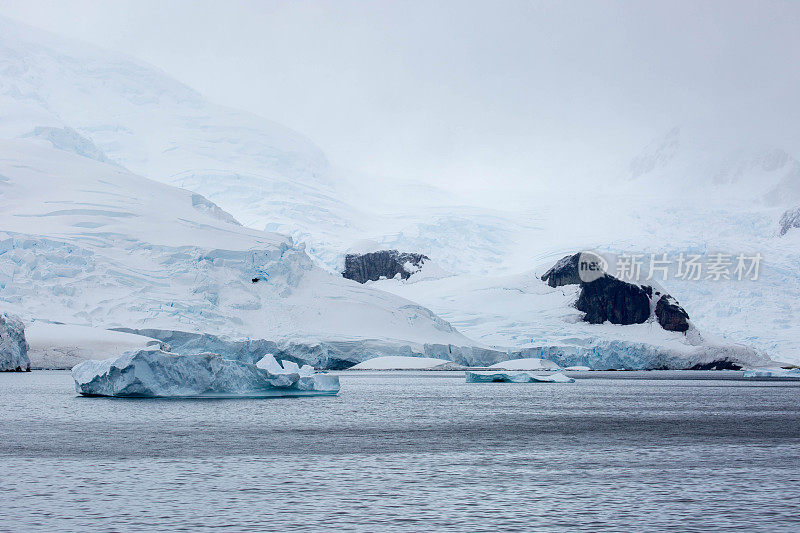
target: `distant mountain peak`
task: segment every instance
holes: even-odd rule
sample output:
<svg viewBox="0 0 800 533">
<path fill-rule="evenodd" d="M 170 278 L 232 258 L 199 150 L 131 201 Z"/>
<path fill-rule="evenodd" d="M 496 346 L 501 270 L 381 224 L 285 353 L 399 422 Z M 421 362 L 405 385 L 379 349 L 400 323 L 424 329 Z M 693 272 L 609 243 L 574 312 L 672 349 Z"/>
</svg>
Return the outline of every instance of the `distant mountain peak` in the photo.
<svg viewBox="0 0 800 533">
<path fill-rule="evenodd" d="M 732 132 L 721 127 L 717 128 L 707 125 L 676 126 L 650 143 L 632 159 L 629 165 L 629 177 L 634 182 L 646 183 L 666 191 L 672 190 L 685 194 L 706 194 L 711 187 L 719 194 L 745 200 L 759 199 L 768 204 L 795 203 L 800 200 L 800 162 L 784 148 L 752 137 L 749 131 L 736 129 Z"/>
</svg>

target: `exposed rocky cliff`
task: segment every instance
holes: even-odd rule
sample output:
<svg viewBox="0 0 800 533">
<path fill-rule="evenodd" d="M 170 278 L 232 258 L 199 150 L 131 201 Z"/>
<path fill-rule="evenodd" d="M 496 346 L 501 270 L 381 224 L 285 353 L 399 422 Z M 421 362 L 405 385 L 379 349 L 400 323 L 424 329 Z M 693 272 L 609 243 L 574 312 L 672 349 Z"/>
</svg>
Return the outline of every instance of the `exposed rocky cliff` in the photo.
<svg viewBox="0 0 800 533">
<path fill-rule="evenodd" d="M 796 228 L 800 228 L 800 207 L 794 209 L 788 210 L 783 213 L 779 222 L 780 231 L 780 235 L 784 235 L 791 229 Z"/>
<path fill-rule="evenodd" d="M 678 303 L 675 299 L 668 295 L 662 295 L 656 304 L 655 313 L 659 323 L 665 330 L 671 331 L 686 332 L 689 328 L 689 315 Z"/>
<path fill-rule="evenodd" d="M 580 284 L 581 280 L 579 276 L 578 266 L 580 253 L 562 258 L 540 278 L 547 282 L 551 287 L 555 287 L 574 284 Z"/>
<path fill-rule="evenodd" d="M 644 323 L 650 316 L 650 297 L 648 293 L 643 287 L 622 281 L 608 275 L 606 275 L 589 283 L 581 283 L 582 288 L 578 299 L 575 305 L 577 309 L 586 313 L 584 320 L 591 323 L 598 324 L 608 321 L 614 324 L 626 325 Z"/>
<path fill-rule="evenodd" d="M 689 314 L 668 294 L 664 294 L 648 285 L 640 285 L 623 281 L 607 274 L 601 276 L 593 281 L 588 282 L 581 280 L 579 272 L 580 253 L 566 256 L 561 259 L 540 278 L 552 287 L 568 285 L 580 285 L 581 291 L 574 307 L 585 313 L 584 321 L 599 324 L 607 321 L 614 324 L 625 325 L 643 323 L 654 315 L 660 325 L 666 330 L 671 331 L 686 332 L 689 328 Z M 652 301 L 656 301 L 654 313 L 652 313 Z"/>
<path fill-rule="evenodd" d="M 376 281 L 382 278 L 391 279 L 399 274 L 402 279 L 407 279 L 415 272 L 420 269 L 428 257 L 422 254 L 414 253 L 402 253 L 395 250 L 382 250 L 360 254 L 347 254 L 345 258 L 345 268 L 342 273 L 343 277 L 362 283 L 369 281 Z"/>
</svg>

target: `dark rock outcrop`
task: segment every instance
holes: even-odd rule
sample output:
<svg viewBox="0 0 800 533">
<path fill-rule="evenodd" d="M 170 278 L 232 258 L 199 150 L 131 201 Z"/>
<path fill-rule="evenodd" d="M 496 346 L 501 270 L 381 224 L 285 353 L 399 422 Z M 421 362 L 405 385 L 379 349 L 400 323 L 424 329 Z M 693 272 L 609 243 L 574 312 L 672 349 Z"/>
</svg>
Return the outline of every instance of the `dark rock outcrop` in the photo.
<svg viewBox="0 0 800 533">
<path fill-rule="evenodd" d="M 592 323 L 601 323 L 608 321 L 615 324 L 626 325 L 646 322 L 651 315 L 651 301 L 657 301 L 655 308 L 655 315 L 662 328 L 669 331 L 686 332 L 689 328 L 689 314 L 668 294 L 663 294 L 648 285 L 640 285 L 622 281 L 606 273 L 594 281 L 582 281 L 580 274 L 581 253 L 563 257 L 540 278 L 552 287 L 568 285 L 579 285 L 581 290 L 575 307 L 585 313 L 584 321 Z"/>
<path fill-rule="evenodd" d="M 595 324 L 599 324 L 608 321 L 614 324 L 627 325 L 645 322 L 650 316 L 650 298 L 647 292 L 643 287 L 622 281 L 609 275 L 606 275 L 592 282 L 581 284 L 581 292 L 575 305 L 577 309 L 586 313 L 583 320 Z"/>
<path fill-rule="evenodd" d="M 347 254 L 345 258 L 345 268 L 342 273 L 343 277 L 362 283 L 379 280 L 382 276 L 390 280 L 400 273 L 401 279 L 408 279 L 415 269 L 407 270 L 405 264 L 410 263 L 415 268 L 420 268 L 424 262 L 430 258 L 422 254 L 414 253 L 402 253 L 395 250 L 384 250 L 362 254 Z"/>
<path fill-rule="evenodd" d="M 726 359 L 722 359 L 708 363 L 692 365 L 688 370 L 741 370 L 743 367 L 743 365 L 737 362 Z"/>
<path fill-rule="evenodd" d="M 689 328 L 689 315 L 673 298 L 668 295 L 662 295 L 656 304 L 655 313 L 659 323 L 663 329 L 670 331 L 686 332 Z"/>
<path fill-rule="evenodd" d="M 800 228 L 800 207 L 799 207 L 792 210 L 788 210 L 783 213 L 779 222 L 780 230 L 780 236 L 785 235 L 790 229 L 795 228 Z"/>
<path fill-rule="evenodd" d="M 581 280 L 579 276 L 578 265 L 580 252 L 570 256 L 566 256 L 561 259 L 541 277 L 542 281 L 546 281 L 548 285 L 555 288 L 561 286 L 575 284 L 580 284 Z"/>
</svg>

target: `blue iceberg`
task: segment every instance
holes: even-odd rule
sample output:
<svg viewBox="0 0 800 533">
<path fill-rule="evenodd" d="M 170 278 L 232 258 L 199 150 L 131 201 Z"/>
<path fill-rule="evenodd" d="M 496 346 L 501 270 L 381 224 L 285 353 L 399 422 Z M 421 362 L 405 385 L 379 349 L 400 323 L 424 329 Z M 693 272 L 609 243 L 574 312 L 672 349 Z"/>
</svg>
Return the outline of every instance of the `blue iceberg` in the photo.
<svg viewBox="0 0 800 533">
<path fill-rule="evenodd" d="M 308 364 L 301 367 L 290 361 L 284 361 L 282 366 L 269 354 L 254 364 L 225 359 L 219 354 L 206 353 L 189 355 L 179 355 L 152 348 L 127 352 L 118 357 L 100 361 L 89 360 L 75 366 L 72 370 L 77 392 L 87 396 L 196 398 L 273 397 L 335 395 L 340 391 L 338 377 L 316 372 Z"/>
</svg>

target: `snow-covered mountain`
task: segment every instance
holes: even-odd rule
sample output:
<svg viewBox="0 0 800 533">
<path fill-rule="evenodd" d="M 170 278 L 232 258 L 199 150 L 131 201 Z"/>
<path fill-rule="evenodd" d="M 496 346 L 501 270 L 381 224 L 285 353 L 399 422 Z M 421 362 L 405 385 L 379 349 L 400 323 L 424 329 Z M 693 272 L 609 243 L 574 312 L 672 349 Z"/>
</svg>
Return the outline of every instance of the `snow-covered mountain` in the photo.
<svg viewBox="0 0 800 533">
<path fill-rule="evenodd" d="M 322 151 L 305 137 L 285 127 L 255 115 L 209 103 L 201 95 L 157 69 L 129 57 L 67 40 L 0 17 L 0 138 L 41 138 L 57 148 L 117 164 L 147 178 L 197 191 L 234 214 L 244 225 L 290 234 L 298 240 L 310 242 L 308 228 L 330 228 L 316 240 L 327 243 L 326 235 L 358 218 L 354 208 L 338 198 L 332 185 L 331 169 Z"/>
<path fill-rule="evenodd" d="M 800 362 L 800 288 L 796 234 L 778 237 L 778 220 L 785 207 L 797 207 L 797 159 L 782 148 L 680 126 L 649 146 L 618 174 L 581 187 L 554 187 L 508 201 L 463 202 L 458 194 L 418 182 L 353 180 L 330 166 L 321 150 L 297 132 L 251 114 L 215 105 L 159 70 L 134 59 L 62 39 L 0 17 L 0 138 L 17 140 L 5 145 L 6 171 L 15 194 L 1 200 L 12 209 L 1 216 L 12 243 L 41 242 L 45 255 L 16 244 L 5 256 L 7 276 L 0 298 L 23 316 L 108 327 L 177 330 L 256 339 L 280 338 L 315 339 L 376 339 L 424 351 L 424 344 L 473 345 L 426 309 L 338 278 L 347 249 L 367 239 L 381 248 L 425 254 L 447 274 L 417 283 L 378 282 L 379 287 L 419 301 L 454 324 L 464 335 L 505 350 L 541 345 L 571 345 L 599 349 L 617 340 L 633 353 L 642 346 L 685 354 L 679 334 L 579 323 L 567 295 L 552 294 L 532 280 L 537 269 L 575 251 L 589 249 L 613 253 L 763 253 L 764 269 L 757 283 L 671 280 L 664 285 L 684 306 L 701 332 L 729 343 L 746 343 L 779 360 Z M 94 175 L 94 183 L 65 191 L 63 198 L 25 187 L 25 168 L 41 177 L 41 188 Z M 40 282 L 57 297 L 54 304 L 31 296 Z M 123 204 L 108 204 L 118 186 L 125 190 Z M 70 202 L 102 205 L 58 207 L 36 202 Z M 157 185 L 136 175 L 191 190 L 193 194 Z M 180 211 L 159 199 L 179 197 Z M 262 268 L 271 281 L 252 283 Z M 161 236 L 157 227 L 182 228 Z"/>
<path fill-rule="evenodd" d="M 784 147 L 757 137 L 757 133 L 743 126 L 734 126 L 727 128 L 721 125 L 691 124 L 682 126 L 676 126 L 663 136 L 653 141 L 631 160 L 629 167 L 629 175 L 634 185 L 641 187 L 654 185 L 667 192 L 686 196 L 713 195 L 727 199 L 755 201 L 768 205 L 794 205 L 800 202 L 800 162 L 795 154 L 790 154 Z"/>
<path fill-rule="evenodd" d="M 245 226 L 282 233 L 306 244 L 307 252 L 335 271 L 341 268 L 345 250 L 357 241 L 369 238 L 389 247 L 397 246 L 434 253 L 442 267 L 455 272 L 479 270 L 514 254 L 514 241 L 508 237 L 518 224 L 498 209 L 458 208 L 452 194 L 418 182 L 382 181 L 368 191 L 363 179 L 357 185 L 329 165 L 322 151 L 312 142 L 292 130 L 252 114 L 212 104 L 196 92 L 157 69 L 129 57 L 67 40 L 0 17 L 0 138 L 39 138 L 56 148 L 120 166 L 145 177 L 198 192 L 232 214 Z"/>
<path fill-rule="evenodd" d="M 402 298 L 349 281 L 316 266 L 307 255 L 286 236 L 245 228 L 203 196 L 146 179 L 114 166 L 42 145 L 44 141 L 0 141 L 0 294 L 5 310 L 17 313 L 27 321 L 42 320 L 106 328 L 147 329 L 205 334 L 240 341 L 250 339 L 275 341 L 286 354 L 317 364 L 327 364 L 342 354 L 331 345 L 351 346 L 353 358 L 398 353 L 430 353 L 435 345 L 473 346 L 472 342 L 428 310 Z"/>
</svg>

